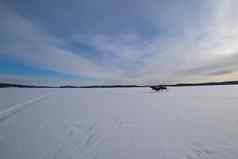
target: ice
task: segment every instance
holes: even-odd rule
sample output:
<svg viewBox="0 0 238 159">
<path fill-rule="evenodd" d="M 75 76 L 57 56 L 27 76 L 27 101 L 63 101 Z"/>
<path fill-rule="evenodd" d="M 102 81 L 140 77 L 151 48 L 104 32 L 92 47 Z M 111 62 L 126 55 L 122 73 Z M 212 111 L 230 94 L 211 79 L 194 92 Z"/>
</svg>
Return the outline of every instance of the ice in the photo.
<svg viewBox="0 0 238 159">
<path fill-rule="evenodd" d="M 172 158 L 183 159 L 238 159 L 238 86 L 206 86 L 204 87 L 192 87 L 170 88 L 167 92 L 155 93 L 148 88 L 86 89 L 5 89 L 0 89 L 0 108 L 0 118 L 5 120 L 0 120 L 0 159 L 7 159 L 107 159 L 133 159 L 155 158 L 168 159 Z M 8 101 L 9 92 L 15 95 Z M 25 96 L 21 92 L 27 92 Z"/>
</svg>

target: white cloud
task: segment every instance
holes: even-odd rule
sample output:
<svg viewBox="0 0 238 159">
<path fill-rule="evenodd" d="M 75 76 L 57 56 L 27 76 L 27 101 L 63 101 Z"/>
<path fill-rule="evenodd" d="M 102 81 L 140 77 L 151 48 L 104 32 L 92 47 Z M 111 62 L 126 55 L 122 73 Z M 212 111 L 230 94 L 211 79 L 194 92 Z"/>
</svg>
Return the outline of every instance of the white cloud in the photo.
<svg viewBox="0 0 238 159">
<path fill-rule="evenodd" d="M 1 16 L 1 32 L 10 43 L 4 43 L 0 45 L 1 50 L 0 54 L 6 54 L 15 57 L 24 62 L 35 66 L 60 72 L 94 78 L 98 81 L 108 83 L 147 83 L 170 82 L 182 81 L 187 79 L 192 80 L 208 80 L 223 72 L 226 76 L 238 70 L 238 66 L 228 60 L 223 60 L 227 57 L 236 57 L 238 50 L 238 29 L 236 29 L 238 25 L 238 13 L 237 9 L 238 3 L 234 0 L 214 0 L 210 1 L 200 1 L 198 9 L 193 10 L 193 6 L 188 10 L 185 3 L 178 6 L 166 6 L 162 11 L 157 9 L 157 3 L 153 1 L 142 3 L 144 15 L 151 24 L 168 31 L 168 35 L 155 34 L 152 38 L 144 38 L 140 33 L 118 34 L 102 34 L 88 35 L 76 40 L 94 48 L 103 58 L 103 65 L 88 58 L 83 57 L 61 47 L 64 40 L 56 38 L 39 28 L 27 19 L 16 14 L 4 6 L 0 9 L 4 9 L 3 13 L 8 16 Z M 226 61 L 225 70 L 222 61 Z M 206 71 L 197 71 L 203 67 Z M 218 67 L 213 69 L 210 65 Z M 184 72 L 189 72 L 185 76 Z M 79 32 L 80 36 L 83 34 Z"/>
<path fill-rule="evenodd" d="M 99 79 L 99 80 L 106 79 L 110 80 L 117 79 L 120 75 L 122 73 L 118 70 L 107 68 L 103 68 L 100 66 L 85 58 L 75 54 L 67 50 L 61 49 L 60 45 L 63 41 L 55 38 L 44 32 L 38 28 L 28 20 L 21 16 L 17 15 L 9 9 L 3 6 L 4 12 L 7 16 L 1 18 L 2 22 L 1 30 L 1 34 L 5 35 L 4 40 L 6 43 L 1 44 L 0 49 L 1 49 L 0 54 L 9 56 L 14 57 L 23 62 L 37 67 L 55 71 L 63 73 L 71 74 L 77 76 L 77 75 L 82 76 Z"/>
</svg>

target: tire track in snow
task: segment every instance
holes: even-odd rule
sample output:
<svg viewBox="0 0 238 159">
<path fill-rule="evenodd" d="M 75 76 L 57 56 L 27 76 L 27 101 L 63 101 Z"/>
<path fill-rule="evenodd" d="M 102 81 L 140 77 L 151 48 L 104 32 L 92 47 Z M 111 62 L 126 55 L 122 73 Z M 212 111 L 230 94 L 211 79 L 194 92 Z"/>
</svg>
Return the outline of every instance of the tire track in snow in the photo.
<svg viewBox="0 0 238 159">
<path fill-rule="evenodd" d="M 46 95 L 35 98 L 28 100 L 27 101 L 23 103 L 17 104 L 10 106 L 11 107 L 7 109 L 0 112 L 0 123 L 10 118 L 19 112 L 20 112 L 26 109 L 27 107 L 32 106 L 31 104 L 38 102 L 50 96 L 50 94 Z"/>
</svg>

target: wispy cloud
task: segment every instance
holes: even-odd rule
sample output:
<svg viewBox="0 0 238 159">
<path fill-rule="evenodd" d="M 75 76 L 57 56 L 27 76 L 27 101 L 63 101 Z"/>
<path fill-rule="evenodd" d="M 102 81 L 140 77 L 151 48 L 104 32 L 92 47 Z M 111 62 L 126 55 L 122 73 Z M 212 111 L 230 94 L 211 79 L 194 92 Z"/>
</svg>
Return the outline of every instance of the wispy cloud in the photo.
<svg viewBox="0 0 238 159">
<path fill-rule="evenodd" d="M 4 36 L 3 42 L 1 46 L 1 50 L 0 54 L 14 57 L 21 61 L 38 67 L 65 73 L 71 74 L 76 76 L 80 75 L 93 78 L 102 79 L 108 79 L 112 80 L 114 77 L 116 80 L 121 73 L 117 70 L 112 70 L 109 68 L 103 68 L 95 63 L 91 61 L 73 53 L 67 50 L 61 49 L 61 44 L 65 42 L 60 39 L 58 39 L 45 32 L 41 30 L 27 19 L 16 14 L 6 7 L 2 6 L 4 12 L 7 16 L 4 18 L 2 18 L 2 23 L 4 24 L 1 28 L 1 32 Z"/>
<path fill-rule="evenodd" d="M 211 80 L 215 77 L 226 76 L 228 77 L 238 70 L 237 60 L 238 24 L 237 20 L 238 14 L 236 10 L 238 4 L 235 0 L 203 1 L 194 1 L 184 2 L 172 1 L 168 2 L 162 1 L 135 1 L 134 9 L 126 8 L 120 14 L 118 8 L 120 4 L 115 5 L 111 2 L 103 1 L 101 5 L 90 3 L 77 2 L 72 0 L 71 12 L 61 9 L 65 5 L 59 6 L 55 13 L 50 14 L 48 19 L 41 15 L 38 19 L 32 15 L 26 14 L 25 10 L 19 10 L 17 5 L 10 4 L 6 3 L 6 5 L 0 4 L 1 21 L 0 32 L 0 55 L 12 56 L 22 62 L 32 65 L 32 66 L 69 74 L 75 76 L 80 76 L 93 79 L 98 82 L 110 83 L 145 83 L 174 82 L 188 80 Z M 87 50 L 80 48 L 68 49 L 65 45 L 71 45 L 72 42 L 76 44 L 82 44 L 92 49 L 93 54 Z M 58 18 L 56 13 L 58 13 L 62 19 L 61 24 L 56 19 L 56 24 L 51 23 L 52 17 Z M 91 8 L 90 12 L 86 10 Z M 97 20 L 101 17 L 101 21 Z"/>
</svg>

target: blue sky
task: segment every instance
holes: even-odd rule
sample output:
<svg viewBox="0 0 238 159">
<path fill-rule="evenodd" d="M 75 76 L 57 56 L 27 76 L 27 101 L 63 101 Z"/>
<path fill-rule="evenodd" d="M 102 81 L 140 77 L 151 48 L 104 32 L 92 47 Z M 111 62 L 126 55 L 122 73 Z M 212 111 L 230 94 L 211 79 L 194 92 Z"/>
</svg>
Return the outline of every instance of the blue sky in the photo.
<svg viewBox="0 0 238 159">
<path fill-rule="evenodd" d="M 193 81 L 207 81 L 238 80 L 238 66 L 237 62 L 238 38 L 238 3 L 234 0 L 170 0 L 166 1 L 162 0 L 99 0 L 60 0 L 54 1 L 40 0 L 0 0 L 0 81 L 33 81 L 43 81 L 50 84 L 72 83 L 77 84 L 142 84 L 169 83 Z"/>
</svg>

